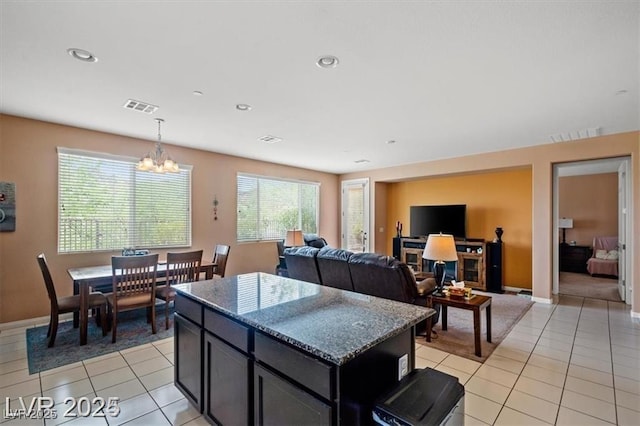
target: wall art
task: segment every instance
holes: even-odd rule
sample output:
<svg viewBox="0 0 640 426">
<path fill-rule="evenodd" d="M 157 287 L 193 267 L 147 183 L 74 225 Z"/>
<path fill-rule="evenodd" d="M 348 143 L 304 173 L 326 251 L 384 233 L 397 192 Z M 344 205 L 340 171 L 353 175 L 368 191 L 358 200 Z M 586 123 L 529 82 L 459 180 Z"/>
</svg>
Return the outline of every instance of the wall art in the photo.
<svg viewBox="0 0 640 426">
<path fill-rule="evenodd" d="M 9 182 L 0 182 L 0 232 L 4 232 L 15 231 L 16 218 L 15 187 L 15 183 Z"/>
</svg>

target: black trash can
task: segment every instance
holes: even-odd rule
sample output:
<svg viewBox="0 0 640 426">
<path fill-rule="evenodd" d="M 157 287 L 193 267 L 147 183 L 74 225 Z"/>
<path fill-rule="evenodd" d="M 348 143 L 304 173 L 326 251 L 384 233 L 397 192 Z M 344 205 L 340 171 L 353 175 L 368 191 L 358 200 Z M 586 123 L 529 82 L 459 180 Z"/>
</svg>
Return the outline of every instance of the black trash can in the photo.
<svg viewBox="0 0 640 426">
<path fill-rule="evenodd" d="M 394 426 L 433 425 L 464 425 L 464 386 L 458 382 L 458 378 L 430 368 L 414 370 L 406 376 L 391 390 L 377 400 L 373 413 L 373 417 L 377 424 Z"/>
</svg>

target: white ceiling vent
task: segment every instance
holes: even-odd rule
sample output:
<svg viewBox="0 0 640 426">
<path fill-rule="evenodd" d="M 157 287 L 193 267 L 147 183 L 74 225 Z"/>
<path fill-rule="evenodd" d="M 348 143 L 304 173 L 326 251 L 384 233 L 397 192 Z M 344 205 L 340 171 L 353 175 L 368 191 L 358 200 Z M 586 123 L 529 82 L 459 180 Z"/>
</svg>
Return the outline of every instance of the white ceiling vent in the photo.
<svg viewBox="0 0 640 426">
<path fill-rule="evenodd" d="M 601 132 L 601 127 L 593 127 L 595 128 L 590 128 L 555 134 L 550 136 L 552 142 L 564 142 L 595 137 L 600 136 Z"/>
<path fill-rule="evenodd" d="M 258 140 L 266 143 L 271 144 L 277 143 L 282 141 L 283 139 L 281 138 L 269 135 L 265 135 L 265 136 L 259 138 Z"/>
<path fill-rule="evenodd" d="M 123 106 L 124 108 L 150 114 L 154 113 L 159 107 L 148 103 L 131 99 L 128 99 Z"/>
</svg>

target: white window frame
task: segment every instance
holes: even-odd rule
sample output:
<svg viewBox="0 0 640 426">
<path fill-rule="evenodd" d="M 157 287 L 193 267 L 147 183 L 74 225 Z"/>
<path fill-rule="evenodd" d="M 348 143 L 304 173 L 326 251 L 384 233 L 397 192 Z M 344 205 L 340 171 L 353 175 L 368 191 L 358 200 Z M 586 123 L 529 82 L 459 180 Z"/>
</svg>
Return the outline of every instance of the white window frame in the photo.
<svg viewBox="0 0 640 426">
<path fill-rule="evenodd" d="M 135 173 L 142 173 L 147 174 L 143 180 L 148 185 L 153 183 L 152 172 L 144 172 L 134 170 L 139 160 L 133 157 L 115 155 L 99 152 L 58 147 L 58 216 L 57 221 L 58 229 L 57 242 L 59 254 L 67 254 L 93 252 L 115 251 L 127 248 L 158 248 L 181 247 L 190 247 L 192 243 L 192 210 L 191 206 L 192 200 L 192 166 L 180 164 L 181 174 L 186 173 L 186 193 L 182 193 L 183 200 L 186 199 L 183 204 L 187 210 L 184 216 L 186 227 L 184 234 L 184 239 L 179 239 L 168 244 L 136 245 L 135 241 L 140 240 L 140 229 L 136 229 L 135 205 L 136 199 L 133 195 L 129 208 L 132 212 L 126 220 L 126 229 L 125 233 L 127 242 L 123 247 L 117 247 L 107 243 L 102 247 L 91 247 L 76 245 L 64 241 L 63 222 L 64 218 L 63 209 L 64 198 L 63 193 L 65 183 L 61 174 L 64 174 L 63 167 L 65 156 L 71 156 L 86 157 L 89 161 L 101 159 L 112 162 L 118 171 L 129 170 L 122 163 L 131 163 L 131 175 L 124 176 L 124 180 L 131 180 L 132 185 L 131 190 L 135 195 Z M 158 197 L 158 203 L 167 198 Z"/>
<path fill-rule="evenodd" d="M 298 204 L 298 213 L 297 224 L 294 225 L 294 228 L 299 229 L 306 233 L 317 233 L 320 228 L 320 188 L 321 184 L 318 182 L 261 175 L 238 172 L 236 179 L 236 197 L 239 196 L 239 191 L 238 182 L 240 178 L 256 179 L 258 182 L 257 209 L 258 209 L 255 227 L 255 238 L 241 238 L 239 225 L 240 215 L 238 214 L 236 218 L 236 239 L 238 243 L 269 241 L 280 240 L 284 239 L 286 235 L 286 229 L 281 230 L 282 234 L 275 235 L 271 236 L 261 235 L 258 223 L 261 219 L 260 208 L 261 210 L 260 202 L 259 187 L 259 181 L 270 182 L 278 182 L 291 183 L 303 185 L 309 185 L 316 188 L 315 211 L 315 218 L 316 230 L 302 229 L 301 216 L 300 212 L 302 208 L 301 203 L 302 194 L 299 191 Z M 237 209 L 241 208 L 238 197 L 236 200 Z"/>
</svg>

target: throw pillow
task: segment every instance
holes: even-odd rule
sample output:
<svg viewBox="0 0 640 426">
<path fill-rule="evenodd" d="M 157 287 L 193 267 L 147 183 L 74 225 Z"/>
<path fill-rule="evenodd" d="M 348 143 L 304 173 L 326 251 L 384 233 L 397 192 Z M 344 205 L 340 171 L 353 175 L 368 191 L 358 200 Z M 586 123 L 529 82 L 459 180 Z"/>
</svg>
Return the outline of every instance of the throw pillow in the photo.
<svg viewBox="0 0 640 426">
<path fill-rule="evenodd" d="M 606 259 L 607 257 L 607 250 L 599 249 L 596 251 L 595 257 L 598 259 Z"/>
<path fill-rule="evenodd" d="M 619 256 L 619 254 L 617 250 L 612 250 L 608 252 L 605 259 L 610 260 L 618 260 Z"/>
</svg>

